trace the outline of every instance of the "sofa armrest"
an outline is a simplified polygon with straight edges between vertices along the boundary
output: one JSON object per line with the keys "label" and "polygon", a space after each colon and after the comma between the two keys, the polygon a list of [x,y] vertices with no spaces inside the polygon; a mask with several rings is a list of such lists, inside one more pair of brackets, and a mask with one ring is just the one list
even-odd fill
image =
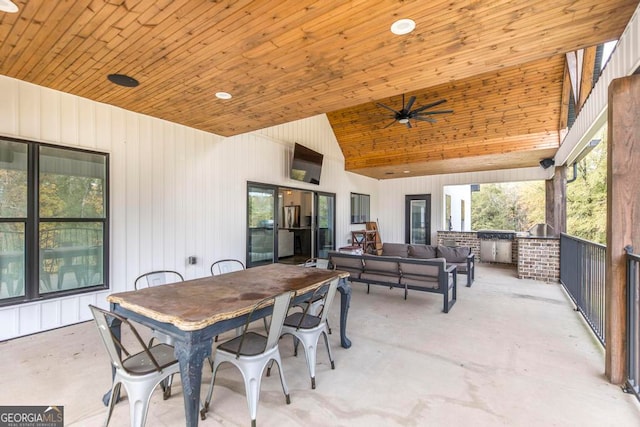
{"label": "sofa armrest", "polygon": [[456,287],[457,283],[457,266],[455,265],[449,265],[445,270],[447,274],[452,276],[452,286],[455,287]]}
{"label": "sofa armrest", "polygon": [[[443,312],[448,313],[450,309],[455,303],[457,299],[457,265],[450,265],[445,268],[444,273],[444,277],[440,280],[445,280],[443,292],[444,299],[444,303]],[[451,291],[451,300],[449,300],[449,291]]]}
{"label": "sofa armrest", "polygon": [[466,260],[467,266],[467,287],[471,287],[475,277],[475,256],[472,252],[467,256]]}

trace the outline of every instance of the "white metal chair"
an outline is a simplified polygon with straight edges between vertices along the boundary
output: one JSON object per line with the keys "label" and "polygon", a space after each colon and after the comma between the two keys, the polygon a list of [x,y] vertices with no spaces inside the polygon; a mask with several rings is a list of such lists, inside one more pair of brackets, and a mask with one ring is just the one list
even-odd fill
{"label": "white metal chair", "polygon": [[[105,427],[109,423],[115,402],[119,396],[121,385],[124,385],[129,401],[130,409],[131,427],[143,427],[146,420],[150,398],[157,385],[174,374],[179,372],[179,365],[174,356],[174,347],[163,343],[151,346],[147,346],[132,324],[125,318],[114,313],[89,305],[114,369],[114,375],[109,402],[109,407]],[[121,327],[127,327],[136,339],[134,347],[138,352],[128,350],[122,343],[121,339],[112,333],[109,325],[114,321],[121,321]]]}
{"label": "white metal chair", "polygon": [[134,288],[137,290],[142,288],[151,287],[162,285],[170,283],[174,283],[184,281],[183,276],[179,272],[171,270],[158,270],[145,273],[137,277],[134,282]]}
{"label": "white metal chair", "polygon": [[[322,308],[324,303],[323,299],[323,295],[317,294],[314,300],[310,301],[304,301],[295,305],[305,311],[307,304],[311,303],[311,305],[307,311],[310,315],[320,316]],[[309,258],[301,265],[306,268],[314,268],[327,269],[329,260],[320,258]],[[328,320],[327,321],[327,326],[329,335],[332,333]]]}
{"label": "white metal chair", "polygon": [[[221,275],[237,271],[245,270],[245,265],[240,261],[236,259],[223,259],[214,262],[211,266],[211,275],[216,276]],[[263,318],[265,331],[268,331],[268,327],[267,318]],[[237,335],[240,335],[242,332],[242,328],[237,328]],[[215,337],[215,342],[219,341],[218,340],[218,336]],[[209,359],[211,366],[212,364],[211,359]]]}
{"label": "white metal chair", "polygon": [[295,355],[297,355],[297,349],[298,341],[302,342],[311,379],[311,385],[314,390],[316,386],[315,379],[315,371],[317,344],[320,336],[323,335],[331,364],[331,369],[336,369],[328,339],[328,327],[326,322],[330,305],[334,298],[339,281],[337,278],[330,282],[328,286],[324,286],[316,290],[309,299],[309,302],[315,300],[317,295],[321,294],[324,296],[322,300],[322,307],[318,315],[314,315],[309,313],[312,303],[308,304],[306,309],[302,312],[296,312],[289,315],[285,318],[281,335],[291,334],[294,338]]}
{"label": "white metal chair", "polygon": [[244,270],[245,268],[244,264],[240,261],[236,259],[225,259],[214,262],[211,266],[211,275],[215,276],[232,272]]}
{"label": "white metal chair", "polygon": [[[137,277],[134,282],[134,287],[136,290],[144,288],[157,286],[184,281],[183,277],[179,272],[171,270],[158,270],[145,273]],[[153,344],[153,339],[156,339],[161,342],[172,346],[174,342],[173,337],[152,329],[153,338],[151,340],[148,345],[150,348]],[[169,398],[171,394],[172,377],[168,377],[167,380],[162,382],[163,396],[165,400]]]}
{"label": "white metal chair", "polygon": [[[283,373],[278,343],[282,329],[283,321],[287,313],[291,297],[291,292],[286,292],[277,296],[264,299],[256,304],[248,316],[242,334],[219,345],[215,349],[212,379],[205,403],[201,413],[201,418],[204,419],[210,405],[216,374],[220,364],[227,362],[236,366],[240,371],[244,380],[248,406],[252,422],[252,426],[255,427],[262,374],[267,366],[273,361],[277,362],[282,387],[286,398],[286,403],[290,404],[290,397]],[[273,310],[271,316],[272,321],[267,336],[248,330],[250,323],[257,310],[267,307],[273,301]]]}

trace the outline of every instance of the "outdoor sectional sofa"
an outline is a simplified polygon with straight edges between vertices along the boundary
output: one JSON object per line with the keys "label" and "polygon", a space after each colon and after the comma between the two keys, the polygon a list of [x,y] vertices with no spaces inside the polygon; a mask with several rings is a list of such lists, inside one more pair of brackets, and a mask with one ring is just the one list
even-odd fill
{"label": "outdoor sectional sofa", "polygon": [[450,246],[395,243],[383,243],[382,256],[395,256],[403,258],[432,259],[443,258],[447,265],[457,265],[457,273],[467,275],[467,287],[471,287],[475,274],[475,256],[469,247],[463,246],[450,247]]}
{"label": "outdoor sectional sofa", "polygon": [[[409,289],[426,292],[439,293],[443,295],[443,310],[446,314],[455,303],[457,296],[457,270],[459,262],[448,264],[445,258],[430,255],[437,254],[437,248],[425,245],[412,245],[385,243],[383,247],[383,254],[379,256],[366,254],[360,255],[330,251],[329,256],[329,264],[333,268],[350,272],[349,281],[367,283],[367,292],[369,293],[371,284],[400,288],[405,290],[404,296],[406,300]],[[464,267],[469,276],[473,276],[473,254],[469,258],[470,266],[465,263]],[[442,253],[447,252],[445,248]]]}

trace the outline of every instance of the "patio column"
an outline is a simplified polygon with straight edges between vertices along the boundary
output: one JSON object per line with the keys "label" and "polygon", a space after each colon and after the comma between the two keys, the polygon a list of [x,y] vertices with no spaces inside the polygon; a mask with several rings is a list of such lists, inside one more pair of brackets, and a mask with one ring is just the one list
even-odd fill
{"label": "patio column", "polygon": [[553,227],[555,233],[566,232],[566,167],[557,167],[552,179],[546,180],[545,185],[545,222]]}
{"label": "patio column", "polygon": [[640,139],[640,74],[612,80],[608,90],[608,133],[607,174],[607,236],[605,302],[606,376],[613,384],[622,384],[626,379],[626,281],[625,246],[632,245],[636,252],[640,251],[640,230],[638,214],[640,213],[640,197],[638,191],[640,180],[640,144],[636,144]]}

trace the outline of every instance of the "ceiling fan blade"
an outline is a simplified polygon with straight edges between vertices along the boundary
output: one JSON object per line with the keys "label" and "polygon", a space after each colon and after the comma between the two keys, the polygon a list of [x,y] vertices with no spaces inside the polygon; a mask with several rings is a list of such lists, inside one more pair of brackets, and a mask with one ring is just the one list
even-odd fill
{"label": "ceiling fan blade", "polygon": [[411,96],[403,111],[407,113],[411,111],[411,107],[412,107],[416,99],[416,97],[415,96]]}
{"label": "ceiling fan blade", "polygon": [[428,117],[414,116],[416,117],[413,117],[414,120],[430,122],[431,123],[436,123],[436,120],[432,118]]}
{"label": "ceiling fan blade", "polygon": [[415,116],[424,115],[443,114],[447,114],[455,112],[452,110],[440,110],[442,111],[419,112],[416,114],[415,115]]}
{"label": "ceiling fan blade", "polygon": [[387,128],[392,125],[397,121],[395,120],[391,122],[390,123],[383,127],[383,129]]}
{"label": "ceiling fan blade", "polygon": [[396,110],[392,109],[392,108],[380,103],[376,103],[376,105],[377,105],[384,108],[389,110],[395,113],[396,114],[400,114],[400,112]]}
{"label": "ceiling fan blade", "polygon": [[439,105],[445,102],[447,102],[446,99],[442,99],[442,100],[437,101],[420,107],[411,112],[413,113],[420,112],[432,107]]}

